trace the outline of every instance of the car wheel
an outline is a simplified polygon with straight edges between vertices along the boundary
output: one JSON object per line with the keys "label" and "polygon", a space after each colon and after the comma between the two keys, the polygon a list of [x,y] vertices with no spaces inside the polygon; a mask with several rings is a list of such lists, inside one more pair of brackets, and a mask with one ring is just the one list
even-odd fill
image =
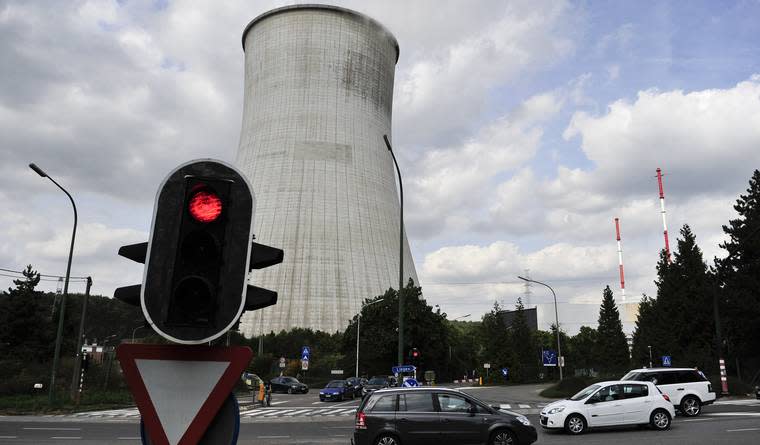
{"label": "car wheel", "polygon": [[497,430],[492,436],[491,441],[488,443],[491,445],[513,445],[517,443],[517,441],[514,435],[511,431],[507,430]]}
{"label": "car wheel", "polygon": [[580,415],[576,414],[572,414],[568,416],[565,422],[565,430],[569,433],[575,435],[583,434],[586,430],[587,426],[585,419]]}
{"label": "car wheel", "polygon": [[400,441],[394,436],[389,434],[383,434],[375,441],[375,445],[400,445]]}
{"label": "car wheel", "polygon": [[701,410],[701,405],[700,400],[693,396],[686,396],[681,400],[680,410],[685,416],[690,417],[694,417],[700,414]]}
{"label": "car wheel", "polygon": [[288,388],[287,391],[288,394],[293,394],[293,390],[292,388]]}
{"label": "car wheel", "polygon": [[653,412],[650,417],[650,424],[654,429],[661,430],[665,430],[669,428],[671,423],[671,419],[669,414],[666,410],[658,409]]}

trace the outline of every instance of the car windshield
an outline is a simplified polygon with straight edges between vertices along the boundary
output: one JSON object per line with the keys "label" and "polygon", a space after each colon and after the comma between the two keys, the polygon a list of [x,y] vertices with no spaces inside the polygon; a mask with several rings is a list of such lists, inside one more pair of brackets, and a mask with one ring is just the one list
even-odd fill
{"label": "car windshield", "polygon": [[327,384],[326,388],[339,388],[344,386],[345,385],[344,381],[340,380],[336,381],[332,381]]}
{"label": "car windshield", "polygon": [[298,380],[292,377],[287,377],[283,378],[284,383],[298,383]]}
{"label": "car windshield", "polygon": [[579,401],[584,399],[593,393],[600,388],[600,385],[592,385],[588,387],[579,392],[572,397],[571,396],[570,400],[575,401]]}
{"label": "car windshield", "polygon": [[621,378],[621,380],[638,381],[641,373],[637,372],[631,371]]}
{"label": "car windshield", "polygon": [[368,384],[371,385],[384,385],[386,382],[386,380],[382,378],[372,378],[369,382]]}

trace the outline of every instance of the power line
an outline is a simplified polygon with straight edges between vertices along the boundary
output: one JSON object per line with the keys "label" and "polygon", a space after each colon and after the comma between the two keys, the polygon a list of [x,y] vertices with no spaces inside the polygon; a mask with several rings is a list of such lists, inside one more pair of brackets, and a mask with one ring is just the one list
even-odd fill
{"label": "power line", "polygon": [[[64,279],[64,276],[56,275],[52,275],[39,273],[40,277],[48,277],[57,279],[59,278]],[[23,276],[23,272],[5,268],[0,268],[0,271],[15,273]],[[86,281],[88,277],[82,277],[70,276],[69,279],[72,280],[82,280]],[[57,281],[55,280],[40,280],[43,281]],[[14,278],[18,278],[19,277],[11,276]],[[1,275],[4,276],[9,276],[7,275]]]}

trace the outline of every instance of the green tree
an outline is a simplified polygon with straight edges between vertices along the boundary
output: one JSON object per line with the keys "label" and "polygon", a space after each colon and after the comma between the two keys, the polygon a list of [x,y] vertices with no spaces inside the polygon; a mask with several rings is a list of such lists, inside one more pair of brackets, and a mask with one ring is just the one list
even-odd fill
{"label": "green tree", "polygon": [[587,326],[581,326],[579,333],[570,339],[569,344],[569,353],[564,353],[568,358],[568,365],[578,370],[588,370],[599,369],[601,364],[599,355],[596,348],[599,336],[597,330]]}
{"label": "green tree", "polygon": [[596,350],[599,357],[599,367],[602,372],[609,373],[623,371],[627,369],[630,364],[628,347],[617,307],[610,287],[606,286],[603,293],[603,300],[600,308],[599,317],[598,336],[596,344]]}
{"label": "green tree", "polygon": [[512,380],[516,382],[526,382],[536,380],[538,375],[538,348],[535,336],[528,326],[523,304],[521,298],[518,298],[515,311],[515,316],[509,334],[509,340],[513,354],[513,363],[510,371]]}
{"label": "green tree", "polygon": [[729,239],[719,246],[727,251],[725,258],[715,260],[718,278],[721,284],[720,301],[720,313],[722,322],[723,336],[728,355],[731,359],[726,362],[732,365],[737,357],[741,362],[754,365],[752,371],[756,371],[760,366],[760,350],[757,346],[760,335],[760,278],[760,170],[755,170],[749,182],[747,193],[739,196],[734,207],[739,217],[729,221],[729,225],[723,225],[723,230]]}
{"label": "green tree", "polygon": [[35,290],[40,280],[40,274],[29,265],[22,273],[24,278],[13,281],[15,288],[10,288],[7,293],[0,299],[0,349],[0,356],[8,359],[41,363],[52,357],[53,327],[50,308],[45,297],[42,293]]}
{"label": "green tree", "polygon": [[491,311],[483,315],[480,326],[479,340],[481,347],[481,354],[482,361],[494,364],[503,365],[511,364],[512,357],[507,328],[505,321],[502,315],[503,310],[496,300]]}

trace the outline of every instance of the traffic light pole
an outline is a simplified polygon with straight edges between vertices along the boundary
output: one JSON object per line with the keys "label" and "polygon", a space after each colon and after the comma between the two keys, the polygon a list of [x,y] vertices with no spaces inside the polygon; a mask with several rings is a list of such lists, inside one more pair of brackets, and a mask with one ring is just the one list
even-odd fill
{"label": "traffic light pole", "polygon": [[397,360],[399,366],[403,365],[404,335],[405,324],[404,323],[404,313],[405,309],[404,300],[404,296],[402,290],[404,286],[403,273],[403,251],[404,243],[403,204],[403,188],[402,179],[399,167],[387,135],[383,136],[386,145],[391,155],[398,175],[400,196],[400,217],[399,224],[400,228],[399,243],[399,285],[398,289],[399,309],[398,334],[398,351]]}
{"label": "traffic light pole", "polygon": [[554,300],[555,316],[555,324],[557,331],[557,366],[559,369],[559,376],[561,382],[563,379],[563,373],[562,369],[563,361],[561,350],[560,333],[560,327],[558,319],[558,314],[556,294],[551,286],[547,284],[534,280],[518,276],[518,278],[524,281],[538,284],[542,285],[546,287],[550,290],[553,295]]}

